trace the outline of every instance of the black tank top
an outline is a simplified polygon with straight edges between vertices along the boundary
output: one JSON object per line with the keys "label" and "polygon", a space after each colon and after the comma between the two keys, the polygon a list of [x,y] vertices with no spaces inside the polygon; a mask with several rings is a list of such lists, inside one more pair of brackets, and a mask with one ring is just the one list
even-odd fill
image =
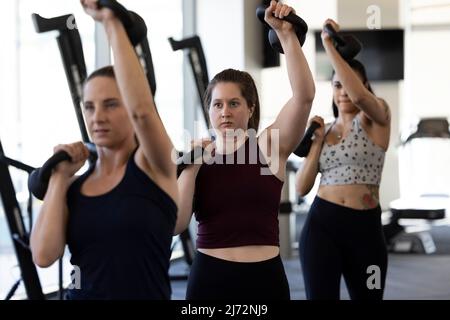
{"label": "black tank top", "polygon": [[[82,185],[93,171],[93,167],[72,184],[67,193],[67,201],[69,212],[67,239],[72,265],[79,267],[81,288],[68,290],[68,299],[150,299],[155,300],[170,299],[171,290],[168,272],[170,262],[172,237],[176,221],[177,207],[172,198],[156,185],[134,162],[134,152],[128,162],[123,179],[113,190],[104,195],[93,197],[83,196],[80,191]],[[74,287],[78,280],[72,275]]]}

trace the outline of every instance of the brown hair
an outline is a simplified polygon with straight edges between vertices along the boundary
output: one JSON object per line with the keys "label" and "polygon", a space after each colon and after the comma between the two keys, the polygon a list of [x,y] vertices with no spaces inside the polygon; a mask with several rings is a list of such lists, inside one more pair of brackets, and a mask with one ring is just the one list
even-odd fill
{"label": "brown hair", "polygon": [[116,79],[115,74],[113,66],[109,65],[101,68],[95,71],[88,76],[84,83],[84,85],[91,80],[97,77],[106,77]]}
{"label": "brown hair", "polygon": [[206,109],[210,108],[212,97],[212,92],[215,87],[218,83],[224,82],[228,82],[235,83],[239,86],[242,95],[246,101],[249,108],[254,106],[254,110],[252,116],[249,120],[248,124],[248,128],[251,129],[258,130],[260,119],[260,106],[258,94],[256,86],[254,81],[250,74],[246,72],[232,69],[226,69],[215,76],[209,83],[204,95],[204,104]]}

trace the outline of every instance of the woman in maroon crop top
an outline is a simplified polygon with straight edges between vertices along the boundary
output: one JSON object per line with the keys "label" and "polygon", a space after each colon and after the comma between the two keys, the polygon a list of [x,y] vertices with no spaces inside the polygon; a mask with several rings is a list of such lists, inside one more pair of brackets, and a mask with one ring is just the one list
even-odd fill
{"label": "woman in maroon crop top", "polygon": [[277,217],[287,158],[291,154],[302,138],[315,93],[315,87],[309,67],[292,25],[280,19],[294,11],[291,7],[272,1],[266,11],[265,20],[276,31],[285,52],[292,96],[283,107],[274,123],[256,136],[260,112],[257,89],[251,76],[245,72],[229,69],[217,74],[210,83],[205,94],[205,102],[216,138],[214,143],[205,139],[202,144],[209,151],[202,164],[191,165],[179,176],[180,206],[175,233],[182,233],[188,226],[194,210],[198,224],[197,253],[191,269],[186,296],[187,300],[200,299],[290,299],[289,287],[279,253]]}

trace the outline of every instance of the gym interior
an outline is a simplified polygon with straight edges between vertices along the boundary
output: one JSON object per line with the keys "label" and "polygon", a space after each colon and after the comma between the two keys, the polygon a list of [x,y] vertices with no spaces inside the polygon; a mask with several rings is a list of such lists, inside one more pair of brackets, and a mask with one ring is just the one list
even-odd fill
{"label": "gym interior", "polygon": [[[450,136],[449,121],[450,81],[447,74],[450,69],[450,0],[285,0],[309,26],[302,48],[314,78],[315,94],[309,118],[319,114],[327,123],[334,120],[331,104],[333,94],[330,83],[332,68],[321,42],[322,27],[327,17],[337,21],[342,31],[354,35],[363,45],[358,59],[367,67],[367,75],[374,92],[389,104],[391,115],[390,144],[386,154],[380,187],[379,204],[388,254],[388,263],[383,300],[450,300]],[[36,266],[31,257],[29,236],[43,203],[29,191],[29,175],[47,161],[58,144],[89,140],[80,110],[81,99],[80,84],[94,70],[115,63],[104,27],[84,13],[79,0],[7,0],[2,2],[0,68],[0,182],[1,186],[0,227],[0,298],[8,300],[64,299],[65,290],[72,282],[71,254],[67,248],[62,258],[46,269]],[[122,5],[142,17],[147,27],[146,39],[136,42],[136,51],[145,70],[161,120],[175,148],[187,152],[191,141],[208,135],[208,122],[202,103],[203,92],[212,76],[228,67],[251,73],[258,89],[261,107],[259,128],[265,128],[274,122],[283,104],[291,94],[285,57],[272,48],[267,37],[268,30],[256,16],[256,8],[268,1],[256,0],[179,0],[161,1],[119,0]],[[287,277],[292,300],[306,300],[307,296],[299,256],[299,237],[319,187],[320,175],[309,193],[302,197],[296,192],[295,177],[305,158],[292,154],[288,160],[278,216],[280,253]],[[173,237],[169,272],[172,300],[184,300],[191,266],[195,255],[197,224],[193,216],[187,231]],[[340,299],[350,299],[345,282],[341,280]]]}

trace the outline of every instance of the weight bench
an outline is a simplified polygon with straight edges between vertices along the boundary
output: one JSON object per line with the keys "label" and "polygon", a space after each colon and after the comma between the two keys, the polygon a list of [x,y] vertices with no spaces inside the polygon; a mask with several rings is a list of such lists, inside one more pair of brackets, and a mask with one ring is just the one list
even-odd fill
{"label": "weight bench", "polygon": [[[450,207],[450,198],[447,196],[434,196],[426,195],[417,198],[409,199],[398,199],[390,203],[391,218],[389,223],[383,226],[384,235],[390,252],[415,253],[421,253],[430,254],[436,252],[436,247],[432,237],[429,231],[433,222],[437,220],[446,218],[446,209]],[[425,224],[412,224],[410,225],[400,224],[401,219],[415,220],[417,219],[424,220]]]}

